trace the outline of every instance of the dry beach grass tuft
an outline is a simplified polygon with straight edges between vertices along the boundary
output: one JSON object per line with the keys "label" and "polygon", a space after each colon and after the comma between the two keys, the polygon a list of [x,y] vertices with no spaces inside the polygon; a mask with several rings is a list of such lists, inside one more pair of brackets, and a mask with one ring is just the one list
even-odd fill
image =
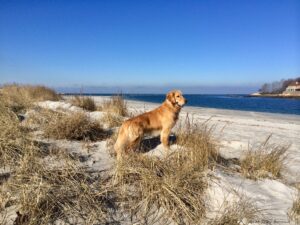
{"label": "dry beach grass tuft", "polygon": [[113,189],[106,187],[106,182],[100,178],[89,173],[83,168],[78,166],[75,161],[67,157],[57,159],[61,163],[56,167],[49,167],[43,163],[42,159],[33,154],[26,154],[22,159],[18,168],[10,178],[1,188],[0,195],[5,203],[6,207],[10,205],[17,205],[18,213],[17,221],[21,224],[52,224],[56,221],[60,220],[64,221],[68,221],[73,224],[82,223],[93,224],[101,222],[107,219],[107,214],[110,202],[109,197]]}
{"label": "dry beach grass tuft", "polygon": [[212,169],[219,157],[219,154],[216,142],[212,135],[212,127],[210,127],[205,123],[200,124],[192,122],[189,117],[188,114],[183,124],[180,124],[176,132],[176,142],[178,145],[180,151],[189,150],[191,154],[195,154],[191,157],[197,157],[198,161],[202,165],[203,169],[208,168]]}
{"label": "dry beach grass tuft", "polygon": [[124,117],[113,114],[113,113],[108,112],[101,118],[101,122],[105,124],[110,128],[121,126],[122,122],[124,121]]}
{"label": "dry beach grass tuft", "polygon": [[75,96],[71,99],[71,103],[76,106],[80,107],[88,111],[96,111],[97,109],[96,103],[95,102],[93,98],[89,96]]}
{"label": "dry beach grass tuft", "polygon": [[264,143],[261,144],[257,149],[253,150],[247,150],[245,157],[241,161],[241,172],[245,177],[256,180],[256,179],[269,177],[270,178],[277,178],[281,176],[281,171],[284,165],[284,160],[286,156],[286,151],[288,150],[288,146],[284,146],[272,144],[269,144],[269,139],[270,141],[271,136],[269,136]]}
{"label": "dry beach grass tuft", "polygon": [[67,114],[55,112],[50,121],[44,125],[44,133],[45,137],[49,138],[60,139],[77,140],[81,140],[92,141],[101,140],[107,137],[106,133],[101,126],[99,122],[91,121],[87,115],[82,112],[75,112],[71,114]]}
{"label": "dry beach grass tuft", "polygon": [[294,201],[291,210],[290,208],[289,217],[293,222],[294,220],[296,224],[300,224],[300,187],[298,187],[298,192],[296,197]]}
{"label": "dry beach grass tuft", "polygon": [[109,128],[120,126],[124,120],[124,116],[125,117],[129,116],[129,111],[127,107],[127,105],[122,95],[117,95],[108,100],[105,100],[99,108],[99,110],[106,112],[104,116],[102,117],[101,122],[107,124]]}
{"label": "dry beach grass tuft", "polygon": [[49,100],[56,101],[61,100],[61,97],[53,90],[49,88],[42,86],[20,85],[14,84],[10,84],[12,85],[5,85],[1,88],[0,95],[0,100],[8,107],[14,112],[18,113],[23,112],[27,109],[32,106],[33,103],[37,101],[42,101]]}
{"label": "dry beach grass tuft", "polygon": [[[200,127],[184,127],[185,131],[178,135],[178,143],[183,145],[176,151],[165,158],[152,157],[134,153],[119,161],[116,167],[115,177],[115,181],[119,187],[119,195],[124,197],[129,204],[131,211],[136,215],[148,220],[149,224],[156,220],[168,222],[172,221],[178,224],[200,224],[203,220],[206,208],[205,201],[205,192],[212,177],[207,169],[212,167],[217,151],[206,128]],[[185,136],[188,131],[189,135]]]}
{"label": "dry beach grass tuft", "polygon": [[232,203],[225,202],[224,204],[226,204],[223,209],[219,216],[212,220],[207,224],[211,225],[234,225],[249,224],[253,223],[260,222],[262,216],[261,212],[257,209],[253,202],[249,200],[246,196],[240,196],[238,200]]}
{"label": "dry beach grass tuft", "polygon": [[26,130],[22,127],[20,125],[17,115],[13,112],[0,101],[0,166],[12,166],[17,165],[20,158],[24,155],[28,148],[32,148],[32,144],[29,140],[28,134]]}
{"label": "dry beach grass tuft", "polygon": [[105,100],[102,104],[99,109],[101,111],[103,111],[115,114],[117,116],[121,116],[123,117],[128,116],[129,112],[128,111],[127,105],[122,95],[118,95],[114,96],[110,99],[109,100]]}

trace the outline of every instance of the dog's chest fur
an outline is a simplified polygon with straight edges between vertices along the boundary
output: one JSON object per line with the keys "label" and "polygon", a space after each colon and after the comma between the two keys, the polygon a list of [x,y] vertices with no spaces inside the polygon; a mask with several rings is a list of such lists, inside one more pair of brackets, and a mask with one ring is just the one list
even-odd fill
{"label": "dog's chest fur", "polygon": [[179,115],[179,113],[180,111],[176,112],[175,112],[173,116],[173,120],[175,124],[176,123],[178,119]]}
{"label": "dog's chest fur", "polygon": [[170,113],[165,113],[167,114],[163,117],[162,126],[165,127],[172,128],[176,123],[179,117],[179,112],[174,112]]}

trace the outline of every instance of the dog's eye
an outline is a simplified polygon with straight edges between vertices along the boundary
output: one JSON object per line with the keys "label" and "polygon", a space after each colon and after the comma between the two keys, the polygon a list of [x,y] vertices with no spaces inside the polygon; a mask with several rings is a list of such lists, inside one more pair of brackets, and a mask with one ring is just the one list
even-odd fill
{"label": "dog's eye", "polygon": [[181,96],[178,95],[175,97],[179,98]]}

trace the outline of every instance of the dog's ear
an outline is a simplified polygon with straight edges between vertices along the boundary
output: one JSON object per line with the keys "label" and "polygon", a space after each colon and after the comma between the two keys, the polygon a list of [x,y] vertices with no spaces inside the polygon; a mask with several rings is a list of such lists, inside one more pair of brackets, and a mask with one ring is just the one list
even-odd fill
{"label": "dog's ear", "polygon": [[166,99],[169,101],[173,104],[175,103],[175,93],[172,91],[168,92],[168,94],[166,95]]}

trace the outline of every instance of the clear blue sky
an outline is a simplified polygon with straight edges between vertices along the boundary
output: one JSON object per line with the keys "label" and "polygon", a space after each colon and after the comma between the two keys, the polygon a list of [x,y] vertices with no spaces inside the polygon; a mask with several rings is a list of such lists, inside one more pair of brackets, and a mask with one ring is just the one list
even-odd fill
{"label": "clear blue sky", "polygon": [[264,82],[299,76],[300,72],[300,0],[251,0],[193,1],[137,0],[119,1],[115,0],[83,1],[72,0],[6,1],[0,0],[0,83],[12,82],[45,84],[52,86],[91,85],[125,86],[130,85],[162,85],[243,86],[256,86]]}

